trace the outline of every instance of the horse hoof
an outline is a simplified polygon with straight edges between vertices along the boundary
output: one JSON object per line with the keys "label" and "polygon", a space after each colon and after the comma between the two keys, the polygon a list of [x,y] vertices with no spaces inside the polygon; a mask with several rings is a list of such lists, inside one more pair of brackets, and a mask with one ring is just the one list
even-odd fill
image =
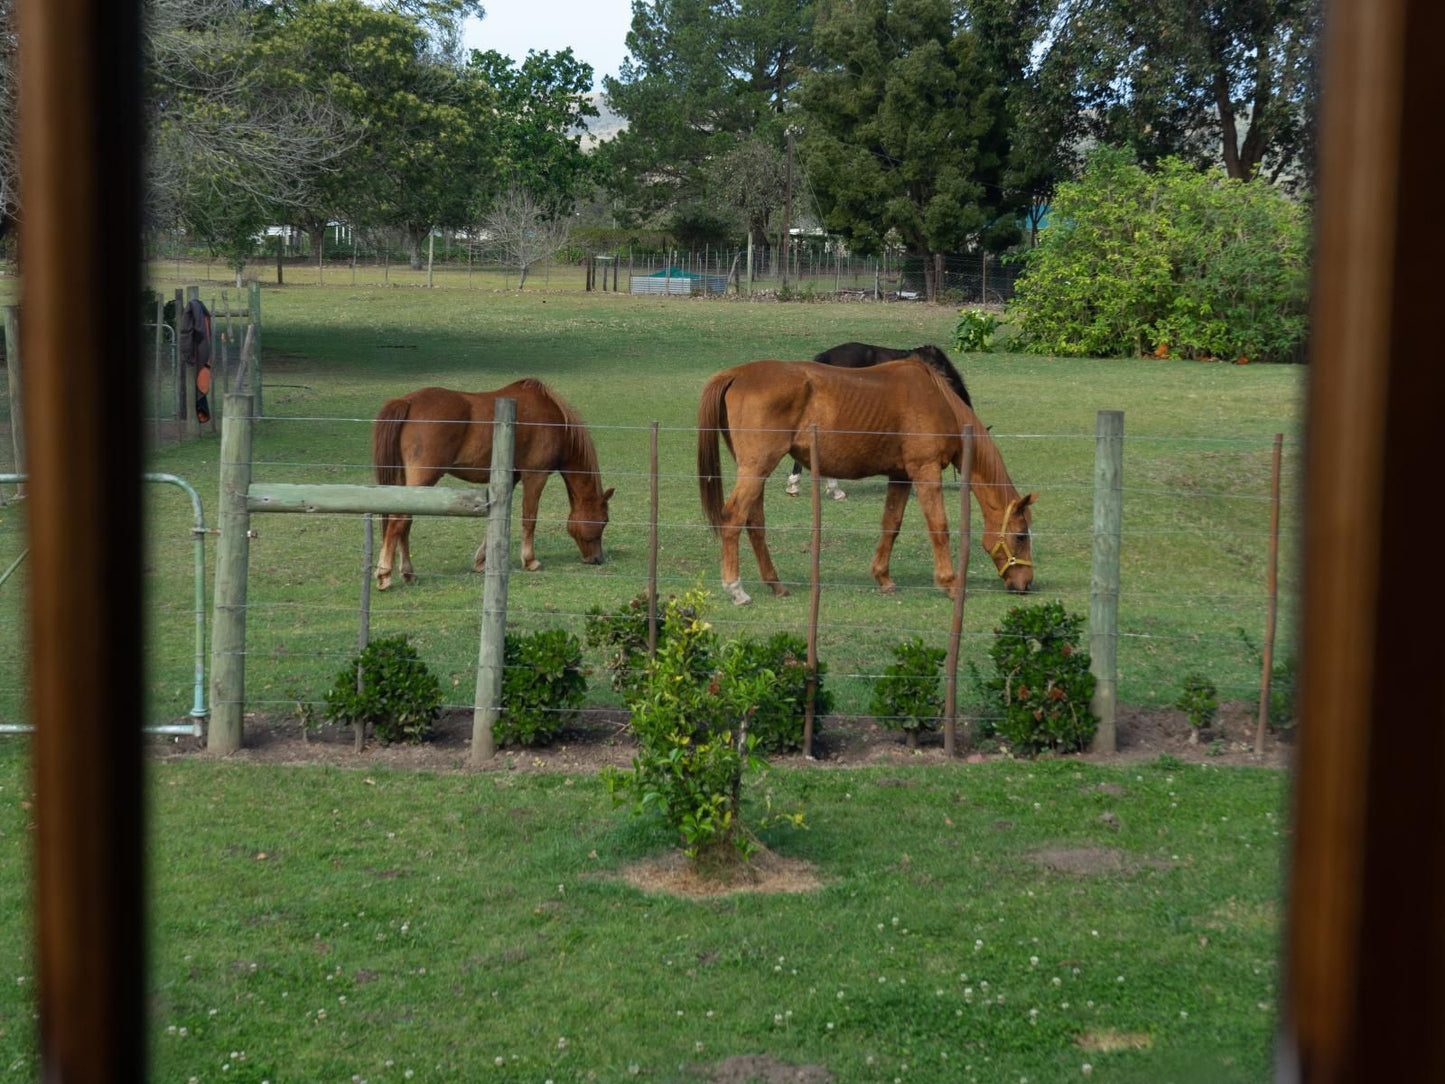
{"label": "horse hoof", "polygon": [[388,590],[391,585],[391,581],[390,577],[378,577],[377,582],[377,587],[378,591],[383,591]]}
{"label": "horse hoof", "polygon": [[411,572],[406,572],[402,574],[404,582],[408,585],[414,584],[416,577],[415,573]]}
{"label": "horse hoof", "polygon": [[898,594],[898,588],[892,581],[879,584],[879,590],[881,594],[892,596]]}
{"label": "horse hoof", "polygon": [[799,489],[796,487],[788,487],[785,491],[786,496],[795,497],[799,495]]}
{"label": "horse hoof", "polygon": [[750,596],[741,588],[740,580],[729,583],[723,583],[723,590],[729,594],[735,606],[741,606],[749,604],[752,601]]}
{"label": "horse hoof", "polygon": [[836,489],[832,492],[832,496],[835,501],[839,501],[847,499],[847,496],[845,492],[839,489]]}
{"label": "horse hoof", "polygon": [[772,591],[775,597],[787,597],[790,593],[787,587],[778,582],[770,585]]}
{"label": "horse hoof", "polygon": [[533,559],[524,565],[525,570],[529,572],[534,572],[539,571],[542,567],[540,560]]}

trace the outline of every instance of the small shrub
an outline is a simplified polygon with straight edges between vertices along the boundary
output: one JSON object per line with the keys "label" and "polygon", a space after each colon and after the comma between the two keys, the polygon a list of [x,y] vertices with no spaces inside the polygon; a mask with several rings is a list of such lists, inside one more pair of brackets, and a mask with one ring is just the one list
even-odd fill
{"label": "small shrub", "polygon": [[325,716],[332,721],[364,728],[370,723],[378,740],[386,744],[397,742],[417,743],[429,737],[435,720],[440,713],[441,693],[438,680],[403,634],[374,640],[338,672],[333,687],[325,697]]}
{"label": "small shrub", "polygon": [[1201,675],[1193,674],[1186,678],[1181,694],[1175,703],[1175,707],[1184,712],[1193,728],[1190,737],[1190,744],[1197,744],[1199,730],[1212,728],[1218,713],[1217,689],[1213,683]]}
{"label": "small shrub", "polygon": [[724,871],[753,851],[756,845],[741,824],[742,777],[746,768],[764,766],[754,754],[756,739],[748,730],[753,713],[766,698],[773,674],[751,668],[747,652],[732,644],[719,648],[716,635],[702,616],[707,593],[697,588],[665,604],[666,631],[632,706],[632,725],[640,746],[631,771],[606,770],[601,777],[616,802],[632,801],[634,814],[656,813],[677,833],[685,853],[703,873]]}
{"label": "small shrub", "polygon": [[[648,658],[648,595],[643,592],[609,613],[595,607],[588,611],[585,620],[585,636],[588,647],[604,653],[604,668],[610,675],[610,684],[629,703],[645,681]],[[659,599],[658,636],[660,646],[666,634],[663,612],[665,603]]]}
{"label": "small shrub", "polygon": [[996,727],[998,735],[1019,751],[1036,752],[1045,749],[1065,752],[1085,749],[1098,723],[1089,706],[1095,683],[1088,654],[1078,647],[1083,616],[1068,614],[1060,602],[1012,607],[998,629],[989,653],[994,665],[994,676],[984,684],[994,695],[1002,716]]}
{"label": "small shrub", "polygon": [[581,644],[576,636],[561,629],[548,629],[524,636],[508,634],[505,639],[502,714],[493,727],[498,744],[545,745],[560,731],[569,713],[581,705],[588,684],[582,667]]}
{"label": "small shrub", "polygon": [[[1294,725],[1296,714],[1297,659],[1291,654],[1286,654],[1272,661],[1268,713],[1268,723],[1271,729],[1278,731],[1289,729]],[[1263,666],[1263,651],[1241,627],[1236,627],[1236,633],[1257,669]]]}
{"label": "small shrub", "polygon": [[[804,638],[787,632],[779,632],[766,640],[742,639],[737,642],[735,650],[742,654],[742,666],[771,673],[774,679],[767,689],[765,697],[755,708],[748,732],[756,738],[758,749],[769,754],[801,749],[807,697],[807,643]],[[817,669],[818,680],[815,696],[815,736],[820,718],[832,710],[833,696],[823,685],[827,667],[820,659]]]}
{"label": "small shrub", "polygon": [[876,683],[870,709],[885,728],[905,731],[909,748],[917,748],[918,733],[937,728],[945,704],[939,685],[946,650],[926,646],[921,637],[915,636],[894,646],[893,651],[896,661],[885,668],[884,676]]}
{"label": "small shrub", "polygon": [[986,352],[991,350],[993,335],[1002,322],[996,314],[987,310],[963,308],[959,310],[960,314],[955,328],[953,344],[956,351],[963,352]]}

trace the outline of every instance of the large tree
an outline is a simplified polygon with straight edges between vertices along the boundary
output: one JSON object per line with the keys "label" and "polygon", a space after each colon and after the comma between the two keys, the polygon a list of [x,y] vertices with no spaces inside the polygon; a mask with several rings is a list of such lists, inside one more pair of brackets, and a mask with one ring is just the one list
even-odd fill
{"label": "large tree", "polygon": [[548,214],[570,213],[577,198],[590,186],[594,164],[580,147],[588,118],[600,115],[588,96],[594,78],[591,66],[576,59],[569,47],[557,53],[532,51],[519,65],[497,51],[472,51],[469,68],[495,94],[495,150],[500,190],[526,189]]}
{"label": "large tree", "polygon": [[1231,178],[1311,183],[1321,0],[1054,0],[1050,29],[1039,56],[1030,104],[1041,129],[1056,131],[1061,145],[1076,150],[1091,140],[1130,146],[1146,164],[1170,155],[1222,166]]}
{"label": "large tree", "polygon": [[892,232],[913,256],[922,257],[928,298],[936,297],[935,256],[980,243],[993,244],[995,232],[1013,235],[1013,207],[1002,185],[1008,150],[1005,75],[967,20],[960,21],[950,0],[828,0],[820,10],[814,38],[819,55],[828,59],[805,79],[802,94],[804,132],[800,143],[826,227],[847,237],[860,251],[877,251]]}
{"label": "large tree", "polygon": [[603,80],[609,108],[628,120],[628,128],[602,147],[611,182],[641,215],[706,198],[714,162],[733,149],[739,138],[756,137],[781,148],[785,112],[793,102],[799,74],[807,62],[812,0],[633,0],[633,21],[627,40],[629,54],[617,77]]}

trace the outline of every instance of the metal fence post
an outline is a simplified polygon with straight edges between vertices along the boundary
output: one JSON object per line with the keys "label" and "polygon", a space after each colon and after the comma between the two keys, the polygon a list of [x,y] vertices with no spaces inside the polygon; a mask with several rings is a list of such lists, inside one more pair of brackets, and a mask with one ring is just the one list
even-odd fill
{"label": "metal fence post", "polygon": [[490,465],[489,499],[483,605],[470,760],[472,767],[480,766],[495,754],[493,727],[500,711],[504,669],[505,629],[510,550],[510,520],[515,440],[516,400],[497,399],[494,407],[492,456]]}

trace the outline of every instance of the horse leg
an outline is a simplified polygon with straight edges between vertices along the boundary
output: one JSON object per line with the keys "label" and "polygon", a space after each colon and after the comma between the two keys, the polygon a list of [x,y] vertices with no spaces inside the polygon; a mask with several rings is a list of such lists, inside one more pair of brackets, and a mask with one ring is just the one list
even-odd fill
{"label": "horse leg", "polygon": [[393,564],[393,555],[396,544],[396,537],[399,530],[398,516],[383,516],[382,542],[375,567],[378,590],[384,591],[390,587]]}
{"label": "horse leg", "polygon": [[414,583],[415,577],[409,551],[409,538],[412,525],[412,516],[392,516],[393,521],[399,521],[397,540],[400,557],[400,568],[404,582],[408,585]]}
{"label": "horse leg", "polygon": [[730,496],[723,509],[720,533],[722,548],[721,576],[723,588],[736,605],[746,605],[752,600],[741,587],[738,552],[739,548],[739,535],[751,518],[754,502],[761,507],[764,479],[751,463],[739,462],[737,480]]}
{"label": "horse leg", "polygon": [[534,548],[534,538],[537,516],[542,492],[548,477],[546,473],[537,471],[523,473],[522,529],[523,537],[521,553],[522,566],[527,571],[536,571],[541,569],[542,565],[535,557]]}
{"label": "horse leg", "polygon": [[951,594],[956,580],[949,543],[949,531],[942,491],[941,471],[936,465],[931,465],[913,476],[919,502],[928,530],[934,554],[934,581],[939,588]]}
{"label": "horse leg", "polygon": [[890,481],[886,491],[881,533],[870,570],[883,593],[892,594],[896,592],[896,587],[890,576],[890,565],[891,551],[900,528],[910,491],[910,483],[903,481]]}
{"label": "horse leg", "polygon": [[827,489],[834,500],[842,500],[846,499],[846,494],[839,485],[837,479],[831,478],[825,479]]}
{"label": "horse leg", "polygon": [[790,592],[782,583],[772,560],[765,536],[764,511],[763,499],[761,491],[748,513],[747,524],[748,538],[753,548],[762,578],[776,597],[786,597]]}
{"label": "horse leg", "polygon": [[786,495],[791,496],[795,496],[799,495],[801,474],[803,468],[798,460],[794,457],[790,470],[785,491]]}

